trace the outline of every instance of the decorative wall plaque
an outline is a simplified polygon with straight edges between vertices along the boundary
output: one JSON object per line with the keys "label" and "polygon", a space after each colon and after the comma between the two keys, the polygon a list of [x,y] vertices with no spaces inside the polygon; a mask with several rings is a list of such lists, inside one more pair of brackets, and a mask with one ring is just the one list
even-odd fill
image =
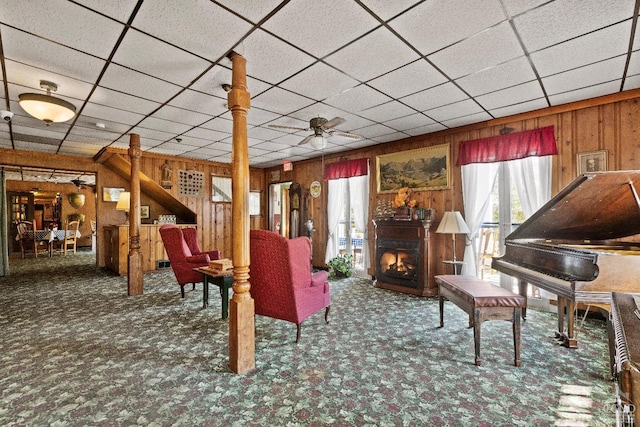
{"label": "decorative wall plaque", "polygon": [[178,195],[185,197],[203,197],[204,191],[204,174],[203,172],[187,170],[179,170],[178,183]]}

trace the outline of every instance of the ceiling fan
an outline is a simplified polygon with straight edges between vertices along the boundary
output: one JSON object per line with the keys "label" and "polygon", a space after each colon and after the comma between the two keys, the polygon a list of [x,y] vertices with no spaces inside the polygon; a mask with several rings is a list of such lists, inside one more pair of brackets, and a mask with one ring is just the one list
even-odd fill
{"label": "ceiling fan", "polygon": [[[321,117],[311,118],[309,128],[303,128],[290,126],[276,125],[269,125],[269,127],[275,128],[299,130],[302,131],[312,130],[314,133],[305,137],[298,145],[303,145],[311,142],[314,148],[323,148],[325,144],[324,143],[323,136],[326,132],[329,136],[335,135],[353,139],[362,139],[362,136],[337,130],[333,127],[338,126],[346,121],[344,118],[336,117],[330,120]],[[314,144],[314,139],[319,140],[319,143]]]}
{"label": "ceiling fan", "polygon": [[93,185],[89,184],[85,181],[79,178],[83,177],[81,176],[77,178],[70,181],[70,182],[78,188],[78,190],[79,190],[83,189],[81,188],[94,187]]}

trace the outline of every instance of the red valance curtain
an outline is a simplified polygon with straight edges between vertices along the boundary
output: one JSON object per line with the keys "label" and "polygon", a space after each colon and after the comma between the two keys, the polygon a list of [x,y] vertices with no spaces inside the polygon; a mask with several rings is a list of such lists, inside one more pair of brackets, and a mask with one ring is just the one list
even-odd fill
{"label": "red valance curtain", "polygon": [[353,177],[366,175],[369,173],[368,162],[368,158],[360,158],[362,159],[347,160],[333,163],[325,164],[323,176],[324,180],[328,180]]}
{"label": "red valance curtain", "polygon": [[531,156],[544,156],[557,154],[557,148],[555,139],[554,126],[549,126],[543,128],[468,141],[463,141],[460,143],[458,159],[456,165],[459,166],[475,163],[491,163],[525,158]]}

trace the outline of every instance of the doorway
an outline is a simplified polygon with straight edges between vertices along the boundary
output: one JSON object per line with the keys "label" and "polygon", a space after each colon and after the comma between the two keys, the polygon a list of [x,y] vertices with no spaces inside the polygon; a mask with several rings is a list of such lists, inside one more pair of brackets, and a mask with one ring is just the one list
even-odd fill
{"label": "doorway", "polygon": [[269,217],[268,226],[270,231],[276,232],[283,236],[288,237],[290,229],[289,220],[289,189],[292,183],[290,182],[269,184],[268,198],[269,202],[268,208],[269,210]]}

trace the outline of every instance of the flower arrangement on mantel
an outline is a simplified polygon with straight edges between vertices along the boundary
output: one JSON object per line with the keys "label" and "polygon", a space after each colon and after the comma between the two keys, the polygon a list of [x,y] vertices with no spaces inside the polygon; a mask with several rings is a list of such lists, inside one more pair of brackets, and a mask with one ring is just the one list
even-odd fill
{"label": "flower arrangement on mantel", "polygon": [[404,187],[399,189],[397,194],[394,199],[392,203],[392,207],[397,209],[403,207],[413,208],[417,206],[416,200],[410,198],[411,194],[411,190],[407,187]]}

